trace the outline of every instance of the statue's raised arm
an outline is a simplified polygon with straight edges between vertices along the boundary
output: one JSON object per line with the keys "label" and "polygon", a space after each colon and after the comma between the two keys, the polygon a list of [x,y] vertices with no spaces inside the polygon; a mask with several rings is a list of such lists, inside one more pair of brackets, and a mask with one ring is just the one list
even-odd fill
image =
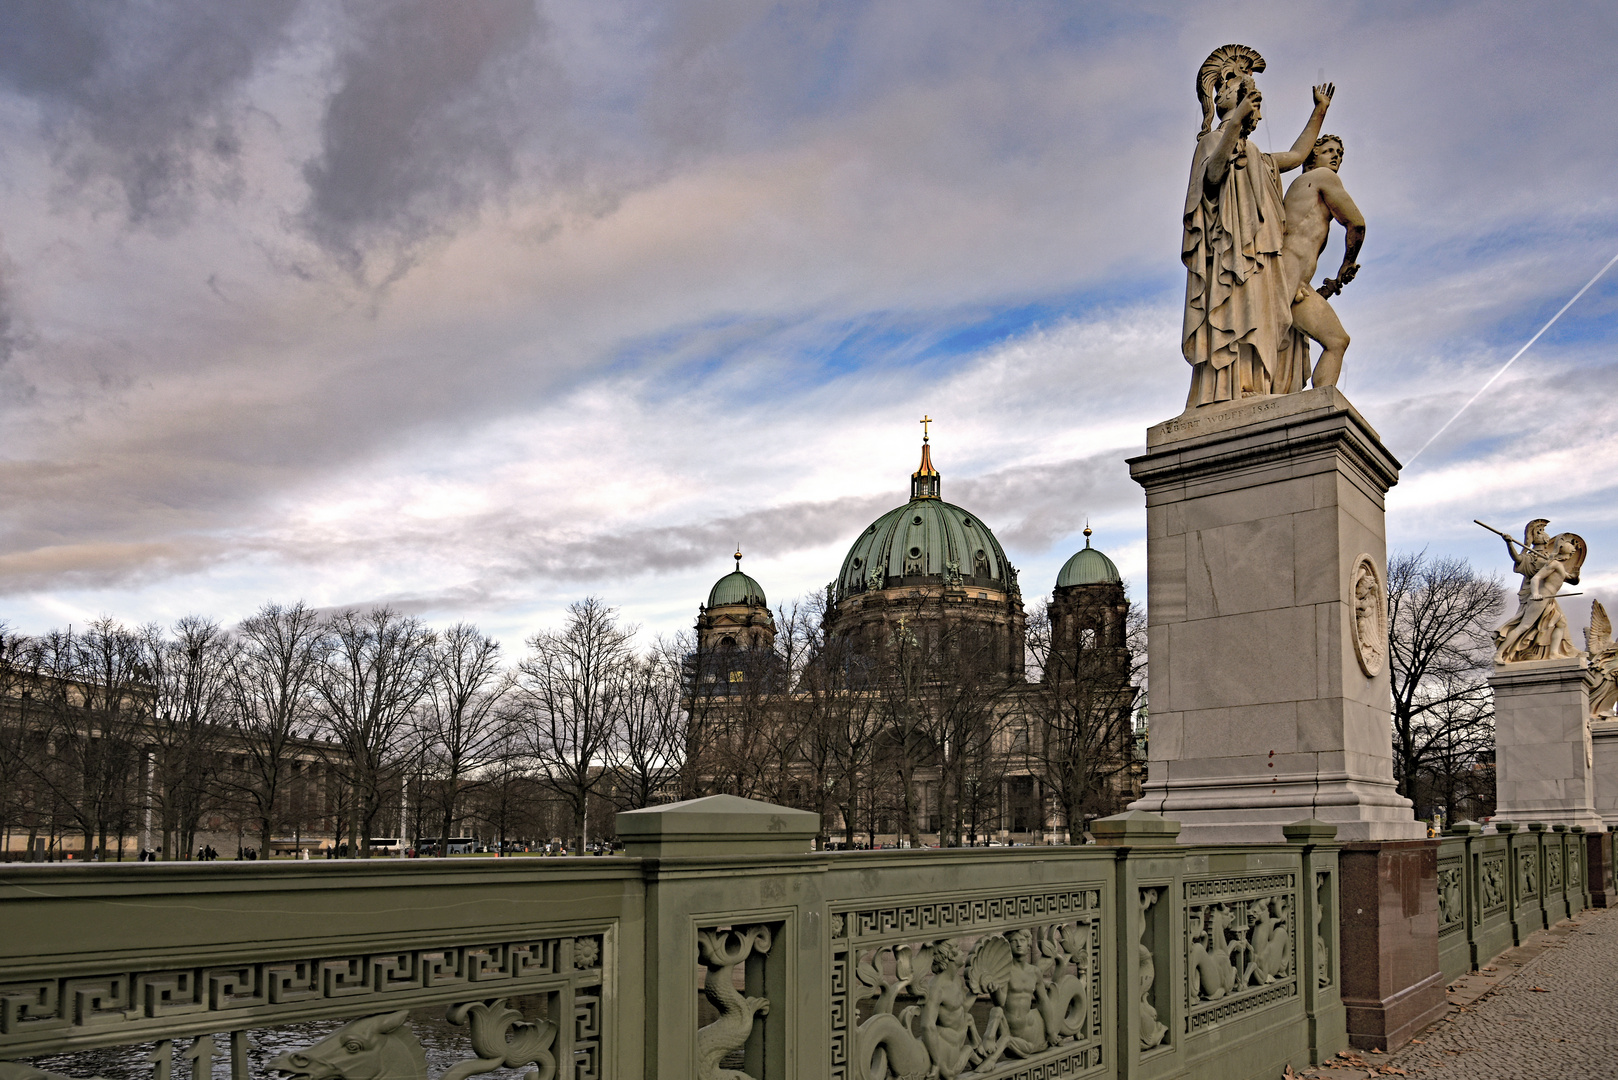
{"label": "statue's raised arm", "polygon": [[1272,156],[1279,171],[1286,172],[1305,164],[1313,151],[1335,91],[1334,83],[1325,83],[1313,87],[1313,109],[1302,131],[1290,150]]}

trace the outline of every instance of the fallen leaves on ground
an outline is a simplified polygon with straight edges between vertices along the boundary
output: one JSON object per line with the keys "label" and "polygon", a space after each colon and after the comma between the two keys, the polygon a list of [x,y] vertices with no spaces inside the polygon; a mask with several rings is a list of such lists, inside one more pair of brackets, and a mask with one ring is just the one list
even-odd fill
{"label": "fallen leaves on ground", "polygon": [[1533,986],[1528,988],[1527,989],[1531,992],[1548,993],[1552,991],[1539,986]]}

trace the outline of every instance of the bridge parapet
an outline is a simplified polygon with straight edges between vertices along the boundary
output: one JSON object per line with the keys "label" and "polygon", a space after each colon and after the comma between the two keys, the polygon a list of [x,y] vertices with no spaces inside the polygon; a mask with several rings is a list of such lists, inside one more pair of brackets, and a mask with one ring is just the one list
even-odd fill
{"label": "bridge parapet", "polygon": [[[126,1077],[204,1080],[216,1058],[228,1058],[231,1080],[272,1073],[308,1080],[455,1080],[515,1068],[529,1080],[671,1076],[867,1080],[889,1077],[1266,1077],[1328,1057],[1345,1045],[1338,987],[1337,850],[1332,826],[1310,821],[1286,827],[1286,843],[1184,847],[1173,822],[1138,812],[1096,822],[1097,846],[826,853],[807,850],[819,824],[800,811],[721,796],[620,817],[631,855],[613,858],[5,867],[0,876],[0,1038],[0,1080],[42,1080],[39,1065],[88,1078],[66,1053],[139,1044],[143,1066]],[[430,1009],[466,1030],[451,1056],[416,1036]],[[298,1032],[274,1058],[253,1049],[267,1028]]]}

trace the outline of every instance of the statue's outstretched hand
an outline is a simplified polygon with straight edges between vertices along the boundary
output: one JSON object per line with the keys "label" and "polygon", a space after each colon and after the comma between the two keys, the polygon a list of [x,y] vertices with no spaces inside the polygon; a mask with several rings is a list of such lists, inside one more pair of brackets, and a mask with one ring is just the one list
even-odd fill
{"label": "statue's outstretched hand", "polygon": [[1358,263],[1350,263],[1341,268],[1337,279],[1340,286],[1350,283],[1355,277],[1360,266]]}
{"label": "statue's outstretched hand", "polygon": [[1323,111],[1328,107],[1335,92],[1335,84],[1327,82],[1313,87],[1313,97],[1315,106]]}

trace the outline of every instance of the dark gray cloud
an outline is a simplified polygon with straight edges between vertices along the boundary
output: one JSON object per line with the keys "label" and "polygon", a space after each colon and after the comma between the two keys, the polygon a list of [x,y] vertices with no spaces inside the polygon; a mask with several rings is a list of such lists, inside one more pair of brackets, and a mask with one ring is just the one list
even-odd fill
{"label": "dark gray cloud", "polygon": [[543,128],[560,103],[517,94],[543,84],[532,66],[546,61],[531,48],[544,39],[544,25],[532,0],[482,0],[473,4],[447,4],[434,0],[351,3],[346,41],[336,64],[337,87],[325,106],[321,129],[321,153],[303,169],[311,193],[303,219],[312,236],[356,267],[366,251],[378,242],[405,247],[457,223],[516,176],[518,144],[531,127]]}
{"label": "dark gray cloud", "polygon": [[277,46],[298,6],[296,0],[254,0],[250,3],[218,3],[213,0],[150,0],[109,5],[88,0],[24,0],[8,5],[0,22],[0,83],[36,104],[47,133],[55,145],[63,179],[79,191],[95,180],[109,178],[116,186],[132,223],[164,222],[184,213],[194,189],[217,168],[235,165],[241,150],[231,98],[266,52]]}

